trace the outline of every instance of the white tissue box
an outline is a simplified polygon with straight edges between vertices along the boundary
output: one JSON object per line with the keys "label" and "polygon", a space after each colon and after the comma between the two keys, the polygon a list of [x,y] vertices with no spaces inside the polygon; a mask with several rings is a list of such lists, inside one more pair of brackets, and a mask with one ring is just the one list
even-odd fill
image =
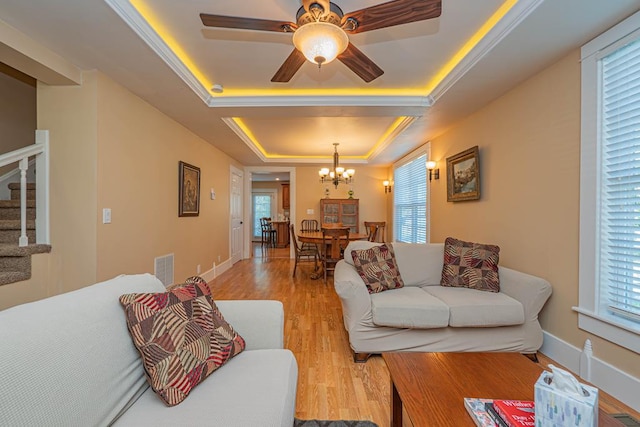
{"label": "white tissue box", "polygon": [[582,388],[583,396],[580,397],[575,394],[562,391],[555,388],[553,382],[553,373],[545,371],[540,376],[535,384],[535,423],[536,427],[562,427],[566,426],[581,427],[597,427],[598,423],[598,389],[588,385],[580,384]]}

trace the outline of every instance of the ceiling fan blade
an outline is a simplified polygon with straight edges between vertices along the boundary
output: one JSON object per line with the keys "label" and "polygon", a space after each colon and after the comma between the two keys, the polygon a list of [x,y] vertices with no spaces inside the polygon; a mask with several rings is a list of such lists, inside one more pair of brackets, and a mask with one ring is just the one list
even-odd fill
{"label": "ceiling fan blade", "polygon": [[345,14],[342,20],[343,24],[349,18],[355,19],[358,23],[357,28],[350,33],[358,33],[402,24],[434,18],[441,15],[441,0],[395,0],[388,2]]}
{"label": "ceiling fan blade", "polygon": [[275,74],[272,78],[270,82],[283,83],[288,82],[295,74],[304,63],[306,60],[305,56],[299,51],[295,47],[292,52]]}
{"label": "ceiling fan blade", "polygon": [[200,17],[204,26],[253,30],[280,32],[288,32],[287,28],[297,28],[296,24],[290,22],[259,19],[241,17],[237,17],[218,15],[214,15],[201,13]]}
{"label": "ceiling fan blade", "polygon": [[339,60],[366,82],[368,83],[384,74],[384,71],[380,68],[370,59],[352,44],[349,43],[346,50],[336,58]]}

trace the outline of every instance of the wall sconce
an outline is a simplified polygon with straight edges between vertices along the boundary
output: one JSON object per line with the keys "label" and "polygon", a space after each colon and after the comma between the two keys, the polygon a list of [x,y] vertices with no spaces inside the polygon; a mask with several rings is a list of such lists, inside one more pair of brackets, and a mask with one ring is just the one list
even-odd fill
{"label": "wall sconce", "polygon": [[387,193],[391,193],[391,188],[390,181],[386,180],[384,181],[383,182],[385,194]]}
{"label": "wall sconce", "polygon": [[429,181],[433,180],[431,179],[439,180],[439,169],[436,168],[437,163],[434,161],[427,161],[426,163],[426,167],[429,172]]}

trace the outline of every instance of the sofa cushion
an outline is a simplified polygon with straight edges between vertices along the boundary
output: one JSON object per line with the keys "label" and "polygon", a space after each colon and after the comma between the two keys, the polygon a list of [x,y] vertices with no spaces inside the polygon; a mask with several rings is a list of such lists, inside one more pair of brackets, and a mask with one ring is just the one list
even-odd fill
{"label": "sofa cushion", "polygon": [[[351,251],[356,250],[370,249],[370,248],[381,245],[377,242],[370,242],[366,240],[356,240],[354,241],[350,241],[344,251],[345,254],[351,254]],[[345,256],[344,259],[345,262],[353,266],[354,264],[353,258],[350,256]]]}
{"label": "sofa cushion", "polygon": [[121,295],[120,301],[126,312],[127,325],[134,344],[140,353],[149,383],[158,396],[169,406],[177,405],[185,399],[193,388],[230,359],[244,349],[245,342],[224,319],[211,297],[209,287],[203,279],[196,277],[187,280],[186,284],[162,293],[138,293]]}
{"label": "sofa cushion", "polygon": [[393,247],[383,244],[366,249],[358,250],[352,250],[351,253],[355,268],[367,287],[369,293],[376,293],[392,289],[400,288],[404,286],[395,258]]}
{"label": "sofa cushion", "polygon": [[428,293],[442,301],[449,307],[449,316],[448,325],[454,327],[493,327],[513,325],[519,325],[524,323],[524,309],[521,303],[504,293],[485,292],[467,288],[441,287],[436,286],[422,288]]}
{"label": "sofa cushion", "polygon": [[150,389],[139,398],[134,405],[114,423],[115,427],[136,427],[145,426],[164,427],[187,426],[208,426],[212,427],[231,426],[293,426],[296,400],[296,393],[298,370],[295,358],[291,351],[280,349],[246,350],[235,357],[217,371],[213,377],[199,385],[178,407],[167,407],[156,397]]}
{"label": "sofa cushion", "polygon": [[447,327],[449,321],[449,308],[442,301],[426,292],[421,287],[405,287],[371,295],[371,306],[373,323],[379,326],[423,329]]}
{"label": "sofa cushion", "polygon": [[441,280],[443,262],[444,244],[440,243],[430,244],[396,243],[393,244],[397,264],[405,286],[439,285]]}
{"label": "sofa cushion", "polygon": [[500,247],[493,245],[489,245],[467,242],[449,237],[445,240],[444,255],[441,282],[441,286],[464,287],[485,291],[499,292],[500,288],[499,283],[498,264]]}

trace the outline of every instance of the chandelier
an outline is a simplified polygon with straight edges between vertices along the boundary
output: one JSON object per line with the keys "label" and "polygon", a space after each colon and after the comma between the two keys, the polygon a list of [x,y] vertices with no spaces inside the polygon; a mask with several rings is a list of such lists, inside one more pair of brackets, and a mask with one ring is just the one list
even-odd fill
{"label": "chandelier", "polygon": [[349,184],[352,182],[355,171],[354,169],[346,169],[346,171],[344,167],[339,166],[339,155],[337,151],[337,147],[340,143],[334,143],[333,166],[333,171],[328,168],[323,168],[319,170],[320,182],[322,183],[329,182],[333,183],[337,190],[339,183]]}

